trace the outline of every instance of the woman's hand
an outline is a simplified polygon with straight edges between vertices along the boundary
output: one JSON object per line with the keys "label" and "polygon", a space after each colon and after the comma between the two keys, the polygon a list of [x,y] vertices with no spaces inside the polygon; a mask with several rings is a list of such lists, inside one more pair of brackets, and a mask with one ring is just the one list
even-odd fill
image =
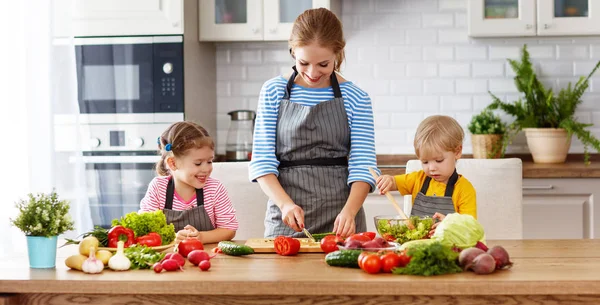
{"label": "woman's hand", "polygon": [[355,216],[356,216],[344,209],[338,214],[335,220],[334,225],[333,232],[342,237],[345,238],[355,233],[356,229],[355,222]]}
{"label": "woman's hand", "polygon": [[433,224],[428,234],[428,237],[432,237],[435,232],[435,230],[439,224],[445,217],[445,215],[437,212],[431,217],[435,220],[435,219],[440,220]]}
{"label": "woman's hand", "polygon": [[288,203],[283,205],[281,209],[282,215],[282,220],[284,224],[285,224],[297,232],[301,232],[304,227],[304,213],[303,209],[299,206],[293,203]]}
{"label": "woman's hand", "polygon": [[393,177],[389,175],[380,175],[376,180],[376,185],[380,192],[380,194],[384,194],[389,191],[394,189],[393,188],[395,182]]}

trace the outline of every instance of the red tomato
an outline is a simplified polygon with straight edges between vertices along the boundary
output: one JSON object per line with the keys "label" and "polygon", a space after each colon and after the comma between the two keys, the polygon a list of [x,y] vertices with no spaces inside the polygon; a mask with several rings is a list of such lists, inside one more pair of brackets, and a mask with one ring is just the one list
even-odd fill
{"label": "red tomato", "polygon": [[401,260],[400,256],[394,253],[386,253],[380,257],[381,262],[382,266],[382,271],[385,273],[390,273],[392,269],[399,266],[401,262]]}
{"label": "red tomato", "polygon": [[395,238],[391,235],[392,234],[386,233],[381,237],[383,238],[387,241],[394,241],[397,239]]}
{"label": "red tomato", "polygon": [[338,246],[336,241],[332,239],[325,239],[325,238],[321,240],[320,247],[324,253],[328,253],[333,252],[339,250]]}
{"label": "red tomato", "polygon": [[378,255],[374,254],[370,254],[363,258],[362,263],[362,270],[363,270],[368,273],[372,274],[379,273],[381,269],[381,261]]}
{"label": "red tomato", "polygon": [[412,258],[404,253],[402,253],[398,255],[400,261],[398,267],[405,267],[410,261],[411,259]]}
{"label": "red tomato", "polygon": [[181,241],[178,246],[178,251],[183,257],[187,257],[187,256],[191,251],[196,250],[204,250],[204,248],[202,242],[195,238],[190,237]]}
{"label": "red tomato", "polygon": [[299,252],[300,247],[300,243],[299,240],[290,237],[282,236],[278,236],[274,241],[274,246],[277,254],[284,256],[295,255]]}
{"label": "red tomato", "polygon": [[362,263],[365,257],[372,254],[372,253],[364,251],[358,256],[358,262],[359,268],[363,269]]}
{"label": "red tomato", "polygon": [[370,240],[373,240],[375,238],[376,234],[375,232],[363,232],[359,234],[362,235],[369,237]]}
{"label": "red tomato", "polygon": [[325,236],[322,240],[331,240],[337,243],[343,243],[344,241],[344,239],[342,237],[334,235],[327,235],[329,236]]}
{"label": "red tomato", "polygon": [[372,241],[371,240],[368,236],[367,236],[359,234],[353,234],[345,240],[347,242],[352,240],[356,240],[362,242]]}

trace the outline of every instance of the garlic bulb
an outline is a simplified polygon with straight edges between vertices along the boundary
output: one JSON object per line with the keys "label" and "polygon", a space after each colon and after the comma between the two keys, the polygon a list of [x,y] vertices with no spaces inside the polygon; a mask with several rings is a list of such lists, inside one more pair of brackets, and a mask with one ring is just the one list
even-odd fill
{"label": "garlic bulb", "polygon": [[122,241],[118,241],[117,250],[116,254],[110,258],[109,262],[108,263],[109,268],[116,271],[124,271],[129,269],[131,265],[131,263],[129,259],[124,255],[124,242]]}
{"label": "garlic bulb", "polygon": [[88,273],[93,274],[102,272],[104,268],[104,266],[103,262],[95,258],[95,247],[91,247],[90,250],[90,256],[83,262],[82,266],[82,270],[84,273]]}

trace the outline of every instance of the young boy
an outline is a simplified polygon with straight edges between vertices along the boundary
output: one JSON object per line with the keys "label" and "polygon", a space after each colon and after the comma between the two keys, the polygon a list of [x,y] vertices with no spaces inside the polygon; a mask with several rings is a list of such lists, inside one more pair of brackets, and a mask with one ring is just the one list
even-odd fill
{"label": "young boy", "polygon": [[391,190],[397,190],[403,195],[412,194],[413,204],[411,215],[426,216],[442,219],[448,213],[470,214],[477,219],[476,196],[475,189],[467,179],[456,172],[456,163],[462,154],[462,144],[464,136],[464,131],[457,121],[448,116],[436,115],[426,118],[418,127],[414,141],[415,153],[422,163],[423,170],[397,176],[381,175],[376,182],[381,194]]}

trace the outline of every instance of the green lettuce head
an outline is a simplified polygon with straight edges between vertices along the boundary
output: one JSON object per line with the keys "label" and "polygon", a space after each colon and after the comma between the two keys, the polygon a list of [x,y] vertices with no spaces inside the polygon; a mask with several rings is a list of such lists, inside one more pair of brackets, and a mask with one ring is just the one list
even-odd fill
{"label": "green lettuce head", "polygon": [[451,213],[446,216],[437,227],[431,239],[438,240],[443,244],[451,247],[453,246],[462,249],[474,247],[478,241],[484,242],[485,236],[483,227],[473,216],[466,214]]}

